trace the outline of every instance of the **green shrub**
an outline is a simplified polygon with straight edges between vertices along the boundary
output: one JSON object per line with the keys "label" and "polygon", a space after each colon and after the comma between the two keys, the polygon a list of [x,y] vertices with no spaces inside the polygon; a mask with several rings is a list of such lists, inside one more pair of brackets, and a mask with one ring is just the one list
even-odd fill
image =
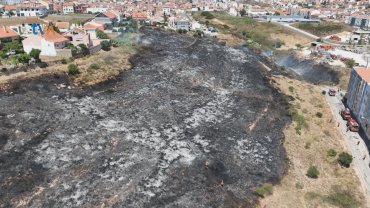
{"label": "green shrub", "polygon": [[299,181],[297,181],[296,184],[296,188],[299,189],[303,189],[304,185],[304,184]]}
{"label": "green shrub", "polygon": [[99,44],[101,44],[101,48],[105,51],[106,51],[110,50],[110,46],[111,46],[109,42],[105,40],[106,41],[103,41]]}
{"label": "green shrub", "polygon": [[308,111],[305,107],[302,111],[304,113],[308,113]]}
{"label": "green shrub", "polygon": [[62,59],[61,60],[62,65],[63,64],[67,64],[67,60],[64,58]]}
{"label": "green shrub", "polygon": [[335,157],[337,154],[337,152],[333,149],[329,149],[327,152],[328,156]]}
{"label": "green shrub", "polygon": [[74,58],[73,57],[69,57],[69,61],[72,62],[74,61]]}
{"label": "green shrub", "polygon": [[289,89],[289,91],[293,92],[294,91],[294,87],[292,86],[290,86]]}
{"label": "green shrub", "polygon": [[319,172],[316,167],[317,166],[310,166],[307,172],[307,176],[313,178],[317,178],[319,174]]}
{"label": "green shrub", "polygon": [[70,79],[73,81],[71,82],[75,81],[75,77],[71,76]]}
{"label": "green shrub", "polygon": [[305,148],[308,149],[310,148],[311,144],[310,142],[306,142]]}
{"label": "green shrub", "polygon": [[273,194],[273,185],[269,183],[265,183],[263,187],[264,188],[267,195],[269,195]]}
{"label": "green shrub", "polygon": [[257,187],[254,189],[255,193],[256,193],[261,196],[263,197],[265,193],[265,189],[261,187]]}
{"label": "green shrub", "polygon": [[30,52],[29,54],[32,58],[37,59],[39,59],[39,56],[41,52],[42,51],[38,49],[34,49],[34,47]]}
{"label": "green shrub", "polygon": [[285,70],[285,66],[280,66],[280,69],[284,71]]}
{"label": "green shrub", "polygon": [[98,64],[96,63],[94,63],[90,65],[90,69],[94,69],[95,70],[100,68]]}
{"label": "green shrub", "polygon": [[80,72],[79,73],[79,68],[74,64],[69,64],[68,67],[68,73],[72,75],[79,74]]}
{"label": "green shrub", "polygon": [[341,152],[343,153],[339,154],[339,161],[342,166],[349,167],[353,160],[353,159],[352,155],[349,154],[345,152]]}
{"label": "green shrub", "polygon": [[321,112],[317,112],[316,115],[318,118],[322,118],[323,114]]}

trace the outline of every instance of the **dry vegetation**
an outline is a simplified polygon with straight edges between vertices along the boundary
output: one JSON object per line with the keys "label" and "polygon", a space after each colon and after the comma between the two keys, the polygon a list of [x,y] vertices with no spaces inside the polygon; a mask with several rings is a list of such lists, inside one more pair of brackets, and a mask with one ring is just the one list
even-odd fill
{"label": "dry vegetation", "polygon": [[[75,65],[76,61],[80,70],[80,74],[75,77],[75,82],[81,82],[85,84],[90,85],[103,81],[107,80],[109,78],[113,78],[118,75],[121,71],[131,69],[131,65],[128,60],[128,59],[140,49],[141,46],[135,45],[133,46],[127,46],[114,48],[110,51],[104,51],[102,50],[91,55],[80,58],[73,61],[67,60],[69,62],[67,64],[63,64],[59,61],[51,62],[48,67],[44,68],[37,68],[31,71],[27,72],[21,72],[7,76],[0,76],[0,83],[6,83],[14,79],[20,79],[28,77],[34,77],[38,76],[42,74],[51,73],[67,73],[68,71],[67,66],[72,63]],[[90,66],[95,63],[97,67],[93,68]],[[73,79],[74,76],[69,76]]]}
{"label": "dry vegetation", "polygon": [[[322,96],[320,87],[315,86],[307,83],[280,76],[274,76],[275,86],[280,89],[282,93],[293,96],[296,99],[290,103],[297,109],[299,115],[304,117],[308,127],[302,126],[301,135],[297,134],[297,122],[295,122],[284,130],[286,138],[284,145],[287,151],[287,158],[290,162],[290,167],[287,176],[282,180],[281,184],[275,186],[274,194],[265,198],[261,202],[262,206],[267,205],[267,207],[282,207],[286,208],[297,207],[303,208],[314,207],[336,207],[349,208],[356,207],[360,208],[370,207],[368,196],[358,177],[358,171],[355,164],[351,164],[350,168],[341,168],[337,161],[338,155],[335,157],[328,156],[327,151],[332,148],[339,154],[343,152],[350,152],[346,142],[342,134],[336,127],[334,116],[324,97]],[[307,170],[312,165],[316,166],[320,173],[317,179],[310,178],[306,176]],[[323,114],[322,119],[316,116],[317,111]],[[334,121],[329,123],[330,119]]]}
{"label": "dry vegetation", "polygon": [[210,19],[206,19],[206,17],[201,15],[201,12],[192,12],[193,18],[203,24],[208,20],[210,22],[209,25],[214,27],[215,29],[219,31],[217,38],[221,41],[226,41],[227,45],[234,46],[241,42],[249,40],[254,41],[260,44],[264,47],[269,47],[267,48],[273,49],[276,43],[279,42],[283,45],[279,48],[285,50],[291,48],[295,46],[295,44],[308,45],[311,41],[308,39],[276,25],[271,23],[265,22],[260,22],[254,19],[248,18],[231,17],[221,12],[210,12],[216,18]]}
{"label": "dry vegetation", "polygon": [[300,29],[320,37],[325,36],[327,36],[345,31],[355,30],[354,29],[352,26],[343,23],[327,22],[322,22],[320,23],[300,23],[292,24],[292,26]]}
{"label": "dry vegetation", "polygon": [[[61,22],[78,23],[93,17],[93,15],[87,14],[70,14],[66,15],[51,15],[44,18],[50,20],[57,22],[56,21],[60,20]],[[20,24],[21,21],[27,18],[28,17],[18,17],[14,18],[0,18],[0,21],[1,25],[7,25],[12,26]]]}

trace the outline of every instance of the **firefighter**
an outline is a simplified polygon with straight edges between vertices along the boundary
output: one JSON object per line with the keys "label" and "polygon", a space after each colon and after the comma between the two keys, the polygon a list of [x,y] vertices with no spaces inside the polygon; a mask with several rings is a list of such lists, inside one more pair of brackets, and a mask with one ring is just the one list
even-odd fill
{"label": "firefighter", "polygon": [[366,159],[366,155],[365,154],[363,159]]}
{"label": "firefighter", "polygon": [[339,121],[338,124],[338,128],[340,124],[340,123]]}
{"label": "firefighter", "polygon": [[221,180],[221,184],[222,188],[224,184],[223,181],[224,180]]}
{"label": "firefighter", "polygon": [[346,132],[348,132],[349,128],[350,127],[347,127]]}
{"label": "firefighter", "polygon": [[358,141],[357,144],[358,146],[360,143],[360,141]]}
{"label": "firefighter", "polygon": [[205,166],[207,169],[208,165],[208,161],[205,162]]}

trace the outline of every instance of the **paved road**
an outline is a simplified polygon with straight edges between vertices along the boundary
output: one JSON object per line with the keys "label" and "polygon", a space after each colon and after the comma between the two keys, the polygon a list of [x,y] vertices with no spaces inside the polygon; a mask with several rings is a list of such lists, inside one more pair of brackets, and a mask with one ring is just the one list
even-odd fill
{"label": "paved road", "polygon": [[[328,101],[336,118],[332,120],[340,123],[339,127],[343,134],[346,139],[348,146],[350,147],[351,153],[354,156],[353,160],[357,166],[359,171],[360,171],[361,179],[363,183],[370,194],[370,166],[369,168],[370,161],[370,157],[369,153],[368,148],[370,141],[364,137],[360,137],[361,133],[348,131],[346,133],[346,120],[343,120],[339,113],[339,110],[345,107],[341,100],[342,100],[342,96],[340,96],[340,93],[336,93],[336,96],[332,96],[326,95],[327,101]],[[322,88],[325,89],[329,90],[328,86]],[[357,143],[359,140],[361,144],[357,145]],[[365,154],[366,158],[363,160]]]}

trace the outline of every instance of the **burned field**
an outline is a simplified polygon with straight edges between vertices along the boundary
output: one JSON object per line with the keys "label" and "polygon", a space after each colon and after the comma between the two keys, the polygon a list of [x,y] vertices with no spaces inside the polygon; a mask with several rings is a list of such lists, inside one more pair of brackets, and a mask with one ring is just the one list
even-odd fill
{"label": "burned field", "polygon": [[[98,85],[90,89],[69,88],[68,79],[63,76],[53,76],[21,81],[0,93],[0,207],[15,205],[22,207],[236,207],[253,207],[259,201],[253,189],[267,182],[276,183],[283,177],[287,169],[286,153],[282,144],[284,137],[282,130],[291,121],[286,112],[288,98],[270,86],[267,73],[266,68],[259,63],[260,58],[252,53],[220,45],[212,40],[191,38],[158,30],[143,28],[142,44],[148,45],[147,50],[135,58],[133,70],[123,72],[117,80]],[[220,186],[220,180],[224,180],[224,187]],[[68,86],[57,89],[62,83]],[[204,165],[209,161],[208,170]]]}

